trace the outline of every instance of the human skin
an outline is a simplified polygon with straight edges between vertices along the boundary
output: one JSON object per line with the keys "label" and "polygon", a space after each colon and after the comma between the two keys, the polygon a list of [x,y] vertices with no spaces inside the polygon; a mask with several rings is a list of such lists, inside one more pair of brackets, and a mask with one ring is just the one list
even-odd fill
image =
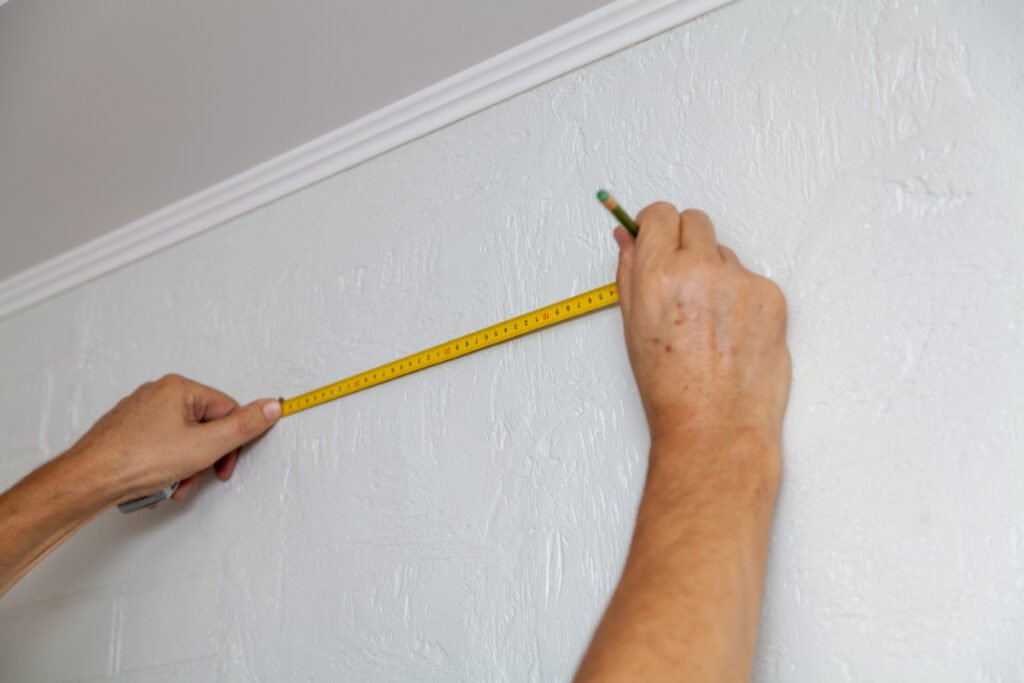
{"label": "human skin", "polygon": [[71,534],[111,506],[156,492],[180,480],[181,484],[171,499],[181,500],[204,473],[212,469],[221,481],[230,478],[242,446],[266,432],[278,419],[282,409],[277,399],[265,399],[240,407],[235,400],[219,391],[176,375],[168,375],[157,381],[144,384],[101,418],[70,450],[37,469],[0,497],[0,596]]}
{"label": "human skin", "polygon": [[781,429],[791,376],[790,357],[785,339],[786,307],[782,292],[774,283],[745,269],[731,250],[718,244],[712,222],[702,211],[678,211],[671,204],[656,203],[638,214],[639,234],[635,240],[620,227],[614,232],[620,251],[617,277],[627,348],[650,430],[651,445],[647,477],[623,574],[577,672],[576,681],[747,681],[751,673],[763,587],[764,566],[781,471]]}
{"label": "human skin", "polygon": [[[785,302],[775,284],[744,269],[731,251],[717,244],[710,219],[696,210],[679,213],[671,205],[658,203],[639,213],[640,234],[636,242],[621,228],[614,234],[620,248],[618,279],[626,343],[650,429],[651,443],[647,480],[624,573],[576,676],[578,681],[740,681],[749,678],[758,621],[766,550],[780,473],[781,426],[789,385],[789,356],[785,341]],[[183,481],[173,499],[181,499],[208,468],[223,480],[231,476],[239,448],[271,428],[281,414],[278,400],[266,399],[241,407],[225,394],[173,374],[139,388],[107,414],[67,452],[36,470],[0,498],[0,595],[76,530],[111,506],[155,492],[176,481]]]}

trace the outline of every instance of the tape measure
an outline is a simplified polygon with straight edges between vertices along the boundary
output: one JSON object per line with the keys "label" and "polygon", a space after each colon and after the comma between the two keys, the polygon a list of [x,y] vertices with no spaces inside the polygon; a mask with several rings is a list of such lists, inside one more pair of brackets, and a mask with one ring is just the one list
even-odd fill
{"label": "tape measure", "polygon": [[[341,380],[289,399],[281,399],[283,417],[455,359],[585,314],[614,305],[620,300],[616,283],[606,285],[507,320]],[[639,227],[607,191],[601,189],[596,196],[631,234],[636,237]],[[146,497],[122,503],[118,507],[126,513],[154,505],[171,496],[177,488],[176,484]]]}
{"label": "tape measure", "polygon": [[470,354],[551,326],[616,304],[619,300],[617,284],[611,283],[448,341],[288,399],[282,399],[282,416],[292,415],[299,412]]}
{"label": "tape measure", "polygon": [[[615,304],[620,300],[616,283],[606,285],[507,320],[341,380],[289,399],[281,399],[283,416],[287,416],[372,387],[467,355]],[[177,488],[176,484],[151,495],[119,504],[119,508],[124,514],[152,506],[170,497]]]}

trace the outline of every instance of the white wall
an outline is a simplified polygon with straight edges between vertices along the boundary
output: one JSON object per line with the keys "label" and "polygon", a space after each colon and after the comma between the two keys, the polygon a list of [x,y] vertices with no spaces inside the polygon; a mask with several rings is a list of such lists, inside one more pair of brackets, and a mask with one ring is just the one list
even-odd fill
{"label": "white wall", "polygon": [[[591,195],[605,183],[633,210],[661,196],[708,209],[747,265],[780,281],[790,300],[794,382],[786,428],[786,469],[774,534],[755,681],[1007,681],[1024,679],[1024,426],[1023,129],[1024,10],[1015,2],[844,3],[744,1],[499,106],[0,323],[1,483],[8,484],[73,441],[103,410],[139,382],[173,369],[222,387],[242,399],[292,393],[608,280],[615,266],[609,221]],[[620,570],[644,473],[647,438],[621,341],[618,312],[608,311],[288,419],[249,452],[229,486],[207,484],[188,503],[125,517],[111,511],[65,545],[4,599],[0,611],[0,678],[7,680],[564,680],[569,676]]]}

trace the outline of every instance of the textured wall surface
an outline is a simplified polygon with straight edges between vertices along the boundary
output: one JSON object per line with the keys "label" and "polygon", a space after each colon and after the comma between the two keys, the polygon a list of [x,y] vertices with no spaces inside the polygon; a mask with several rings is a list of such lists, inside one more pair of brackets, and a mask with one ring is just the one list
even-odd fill
{"label": "textured wall surface", "polygon": [[[5,486],[65,447],[136,383],[175,369],[247,399],[299,391],[611,279],[615,255],[609,220],[591,196],[595,186],[608,183],[633,210],[659,197],[707,209],[748,266],[778,279],[790,298],[794,382],[786,429],[786,469],[773,538],[756,681],[1016,681],[1024,679],[1024,235],[1024,73],[1024,10],[1016,0],[904,2],[747,0],[540,88],[0,323],[0,482]],[[620,571],[645,471],[646,431],[623,349],[618,312],[613,309],[288,419],[249,451],[229,485],[206,484],[184,504],[128,516],[108,512],[47,560],[0,603],[0,679],[7,681],[566,680]]]}

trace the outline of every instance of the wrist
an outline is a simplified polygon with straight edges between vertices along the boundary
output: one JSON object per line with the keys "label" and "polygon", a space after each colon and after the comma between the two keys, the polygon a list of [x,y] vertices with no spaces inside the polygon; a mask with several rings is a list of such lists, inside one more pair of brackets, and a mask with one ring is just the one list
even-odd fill
{"label": "wrist", "polygon": [[760,507],[773,508],[781,478],[781,436],[766,429],[738,428],[681,430],[653,434],[645,493],[662,498],[696,498],[706,505],[721,503],[730,506],[747,503]]}
{"label": "wrist", "polygon": [[0,534],[5,542],[0,560],[0,595],[2,595],[30,569],[79,528],[101,513],[114,502],[107,487],[95,476],[93,463],[80,448],[76,447],[37,468],[0,497]]}
{"label": "wrist", "polygon": [[119,474],[104,455],[91,448],[77,445],[61,456],[57,461],[62,467],[69,491],[73,492],[74,499],[81,505],[91,511],[101,511],[133,496],[127,481]]}

